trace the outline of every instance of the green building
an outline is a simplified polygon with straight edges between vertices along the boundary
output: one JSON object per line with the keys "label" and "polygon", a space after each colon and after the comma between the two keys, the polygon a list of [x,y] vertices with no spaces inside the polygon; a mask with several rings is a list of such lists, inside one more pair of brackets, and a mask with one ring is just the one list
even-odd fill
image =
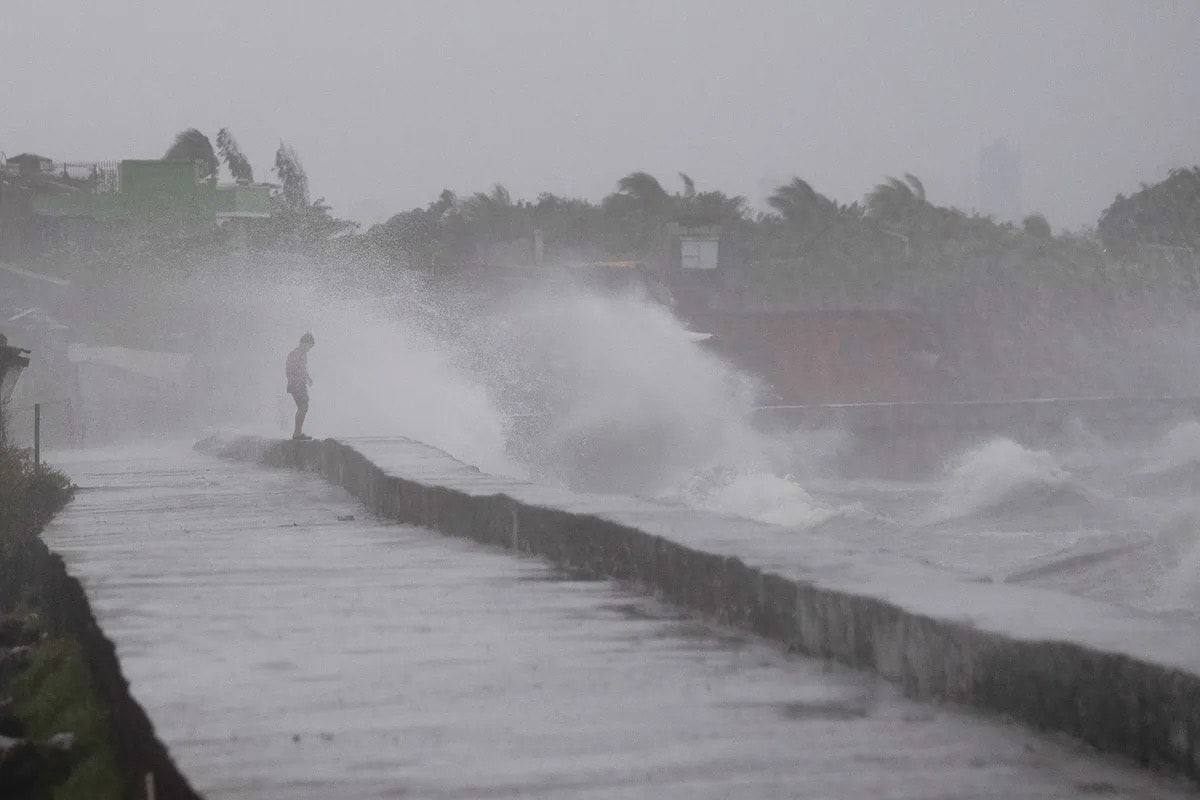
{"label": "green building", "polygon": [[140,160],[92,163],[61,163],[42,156],[26,153],[0,161],[0,260],[18,263],[41,255],[60,241],[84,243],[115,229],[146,229],[197,228],[235,221],[244,226],[271,217],[271,186],[264,184],[239,183],[220,185],[214,180],[201,180],[198,164],[186,161]]}
{"label": "green building", "polygon": [[270,217],[270,187],[263,184],[241,184],[223,185],[200,179],[199,167],[196,163],[153,160],[124,160],[114,168],[107,165],[62,165],[60,173],[48,174],[45,191],[33,191],[30,196],[30,213],[42,217],[77,218],[99,221],[143,222],[153,224],[194,224],[215,223],[238,218],[249,219]]}

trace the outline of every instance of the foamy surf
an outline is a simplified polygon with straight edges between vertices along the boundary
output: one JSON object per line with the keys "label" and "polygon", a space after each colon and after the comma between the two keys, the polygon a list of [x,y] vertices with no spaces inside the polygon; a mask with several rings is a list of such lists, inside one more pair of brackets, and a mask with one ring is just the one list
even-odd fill
{"label": "foamy surf", "polygon": [[660,498],[710,512],[751,519],[769,524],[799,529],[811,529],[851,509],[832,506],[815,499],[791,475],[781,476],[768,473],[719,470],[696,475],[681,489],[663,494]]}
{"label": "foamy surf", "polygon": [[1134,471],[1134,475],[1143,483],[1152,478],[1176,479],[1191,474],[1200,478],[1200,421],[1187,421],[1173,427],[1140,459],[1141,463]]}
{"label": "foamy surf", "polygon": [[1011,510],[1016,511],[1061,504],[1086,503],[1091,499],[1092,492],[1081,484],[1046,451],[1028,449],[1008,438],[997,438],[963,454],[952,462],[943,483],[939,499],[926,522],[931,523]]}
{"label": "foamy surf", "polygon": [[1195,611],[1200,608],[1200,541],[1196,541],[1184,554],[1182,559],[1172,568],[1165,572],[1158,583],[1158,592],[1155,599],[1159,610],[1182,610]]}

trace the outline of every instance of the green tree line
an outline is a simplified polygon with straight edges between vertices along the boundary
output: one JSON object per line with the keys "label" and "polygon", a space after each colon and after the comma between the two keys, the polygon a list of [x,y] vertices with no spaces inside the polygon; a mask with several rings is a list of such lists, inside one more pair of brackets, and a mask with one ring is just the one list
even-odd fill
{"label": "green tree line", "polygon": [[[779,186],[768,196],[766,210],[754,211],[744,197],[700,185],[683,172],[668,184],[644,171],[633,171],[616,180],[612,192],[598,201],[543,192],[532,199],[517,198],[502,184],[463,195],[446,188],[423,206],[404,211],[365,229],[334,216],[322,198],[311,200],[307,174],[295,149],[281,141],[272,167],[272,219],[254,229],[249,246],[260,250],[284,249],[324,258],[337,258],[381,270],[487,264],[492,246],[528,240],[539,231],[547,263],[624,259],[653,259],[661,252],[663,226],[672,221],[687,226],[720,225],[723,246],[735,251],[741,279],[750,290],[777,297],[828,290],[850,297],[963,279],[982,270],[1001,271],[1039,284],[1183,287],[1195,289],[1200,281],[1200,167],[1174,170],[1162,181],[1114,198],[1091,229],[1055,232],[1044,215],[1031,214],[1018,224],[932,202],[917,175],[886,176],[860,201],[842,205],[798,176]],[[218,131],[215,147],[203,132],[190,129],[178,134],[164,158],[196,160],[204,178],[215,180],[222,163],[236,180],[253,182],[255,171],[228,128]],[[228,231],[193,232],[160,237],[149,247],[157,258],[170,255],[185,263],[215,254],[228,246]]]}

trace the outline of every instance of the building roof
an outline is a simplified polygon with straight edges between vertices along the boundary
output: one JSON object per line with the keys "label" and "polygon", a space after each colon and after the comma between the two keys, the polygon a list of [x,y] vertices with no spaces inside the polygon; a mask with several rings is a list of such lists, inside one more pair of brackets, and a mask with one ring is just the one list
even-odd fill
{"label": "building roof", "polygon": [[6,158],[7,162],[15,162],[44,161],[53,162],[51,158],[27,152]]}

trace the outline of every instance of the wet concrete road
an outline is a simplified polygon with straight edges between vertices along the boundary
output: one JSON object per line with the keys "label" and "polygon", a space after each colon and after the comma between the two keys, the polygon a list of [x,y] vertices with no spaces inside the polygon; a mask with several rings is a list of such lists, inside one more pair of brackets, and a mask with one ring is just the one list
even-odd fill
{"label": "wet concrete road", "polygon": [[167,451],[95,452],[57,458],[84,490],[45,534],[84,585],[133,687],[185,774],[210,798],[439,798],[532,797],[783,798],[915,798],[1194,797],[1191,786],[1091,755],[1075,744],[956,710],[908,703],[871,676],[792,657],[751,637],[704,625],[614,583],[572,580],[540,562],[418,529],[370,519],[352,497],[315,476],[211,459],[180,448]]}

